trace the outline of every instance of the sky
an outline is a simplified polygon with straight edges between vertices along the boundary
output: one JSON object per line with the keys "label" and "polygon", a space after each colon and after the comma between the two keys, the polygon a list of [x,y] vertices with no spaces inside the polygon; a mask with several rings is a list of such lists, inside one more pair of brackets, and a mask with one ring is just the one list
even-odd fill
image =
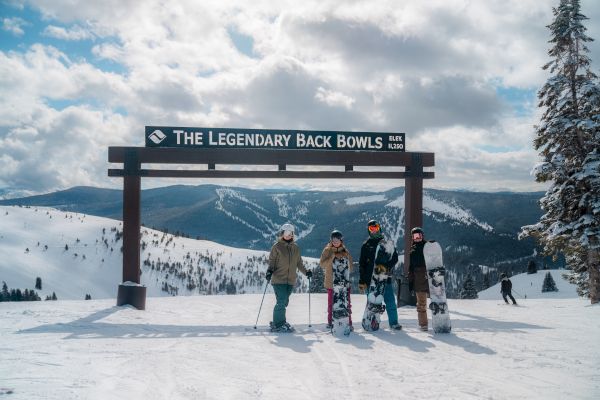
{"label": "sky", "polygon": [[[120,167],[107,162],[108,146],[143,146],[145,125],[391,132],[405,132],[407,151],[435,152],[435,179],[426,181],[424,187],[479,191],[530,191],[545,189],[529,173],[539,158],[532,146],[534,127],[540,117],[535,95],[548,76],[541,68],[546,63],[552,8],[559,0],[469,1],[465,0],[411,1],[160,1],[108,0],[100,2],[69,0],[0,0],[0,195],[44,193],[80,185],[122,188],[121,178],[108,178],[107,169]],[[263,188],[279,187],[333,190],[387,190],[404,182],[375,180],[363,181],[202,180],[143,179],[143,187],[211,183]],[[600,12],[592,0],[584,0],[581,5],[590,37],[600,39]],[[595,41],[589,45],[593,71],[599,73],[600,45]]]}

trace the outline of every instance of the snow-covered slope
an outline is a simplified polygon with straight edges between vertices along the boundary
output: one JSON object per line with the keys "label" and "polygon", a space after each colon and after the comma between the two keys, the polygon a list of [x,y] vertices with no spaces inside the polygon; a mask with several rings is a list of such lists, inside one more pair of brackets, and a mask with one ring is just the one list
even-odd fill
{"label": "snow-covered slope", "polygon": [[[528,274],[524,273],[509,277],[512,283],[513,295],[517,301],[524,298],[531,299],[546,299],[569,298],[577,298],[576,286],[566,281],[562,276],[563,270],[540,270],[535,274]],[[500,292],[500,283],[497,284],[485,290],[479,292],[479,299],[491,300],[492,299],[502,299]],[[558,292],[548,292],[542,293],[543,282],[547,272],[550,273],[555,281]]]}
{"label": "snow-covered slope", "polygon": [[[449,300],[453,326],[451,334],[439,335],[418,331],[415,308],[399,308],[400,323],[404,325],[404,331],[389,331],[385,316],[381,331],[366,334],[356,323],[356,330],[349,338],[335,339],[325,328],[326,295],[311,295],[312,327],[308,327],[308,294],[292,294],[287,318],[299,330],[292,334],[270,334],[266,329],[274,304],[274,295],[266,294],[257,330],[253,330],[262,294],[245,295],[159,298],[148,298],[146,311],[114,306],[113,300],[0,303],[0,398],[15,399],[171,399],[263,399],[267,400],[326,399],[492,399],[496,400],[537,399],[597,399],[600,392],[600,341],[600,308],[580,299],[525,299],[520,307],[505,307],[492,300]],[[365,296],[352,297],[356,318],[365,305]]]}
{"label": "snow-covered slope", "polygon": [[[0,206],[0,282],[5,281],[9,288],[34,289],[36,276],[42,278],[42,290],[37,291],[42,299],[55,292],[59,299],[83,299],[87,293],[94,298],[115,298],[118,284],[122,281],[121,221],[39,207],[20,207]],[[183,238],[142,227],[142,283],[147,286],[148,296],[233,293],[260,293],[264,287],[264,275],[267,265],[268,252],[233,248],[208,241]],[[314,268],[316,260],[309,258],[303,258],[310,268]],[[302,278],[300,290],[306,291],[307,281]]]}

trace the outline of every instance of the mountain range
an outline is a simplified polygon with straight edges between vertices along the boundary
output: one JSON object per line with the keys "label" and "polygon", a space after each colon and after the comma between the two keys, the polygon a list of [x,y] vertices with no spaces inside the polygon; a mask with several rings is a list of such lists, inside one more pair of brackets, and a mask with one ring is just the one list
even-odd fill
{"label": "mountain range", "polygon": [[[346,192],[259,190],[211,185],[190,186],[178,185],[144,190],[141,196],[142,222],[145,226],[187,237],[208,240],[232,247],[268,251],[274,241],[277,230],[284,223],[289,222],[295,225],[302,254],[309,257],[319,257],[332,229],[343,231],[346,245],[357,260],[360,253],[360,246],[367,236],[366,224],[369,219],[376,219],[381,223],[384,233],[396,242],[399,253],[403,254],[404,218],[404,188],[398,188],[382,192]],[[523,272],[531,259],[542,265],[553,263],[537,255],[535,243],[532,239],[518,240],[517,235],[522,225],[535,223],[542,214],[538,204],[541,193],[480,193],[424,189],[424,228],[427,239],[434,239],[441,243],[444,250],[444,259],[448,272],[448,295],[457,295],[467,274],[482,286],[484,281],[495,282],[500,272]],[[116,219],[122,219],[122,191],[89,187],[75,187],[70,189],[43,195],[1,200],[0,205],[43,206],[60,210]]]}

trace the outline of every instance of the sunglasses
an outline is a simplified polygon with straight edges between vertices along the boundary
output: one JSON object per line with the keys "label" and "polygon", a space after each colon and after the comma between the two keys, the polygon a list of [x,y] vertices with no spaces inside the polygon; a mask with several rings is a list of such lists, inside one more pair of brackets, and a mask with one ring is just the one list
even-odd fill
{"label": "sunglasses", "polygon": [[369,225],[368,228],[369,232],[376,232],[380,230],[380,226],[378,225]]}

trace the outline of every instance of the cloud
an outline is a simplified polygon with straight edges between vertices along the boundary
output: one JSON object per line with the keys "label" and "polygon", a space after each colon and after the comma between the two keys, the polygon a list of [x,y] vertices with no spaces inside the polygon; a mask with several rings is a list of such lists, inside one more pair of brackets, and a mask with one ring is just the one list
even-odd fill
{"label": "cloud", "polygon": [[11,18],[2,18],[2,28],[3,30],[11,33],[16,36],[21,36],[25,33],[22,27],[28,25],[26,21],[22,19],[17,17]]}
{"label": "cloud", "polygon": [[355,103],[355,99],[342,93],[326,89],[322,87],[318,87],[315,96],[316,99],[330,106],[335,107],[343,107],[347,109],[351,109],[353,104]]}
{"label": "cloud", "polygon": [[[106,146],[143,144],[143,125],[166,125],[406,132],[408,150],[436,152],[436,180],[429,185],[475,189],[536,188],[528,172],[538,159],[532,148],[533,126],[540,118],[529,97],[547,78],[541,67],[547,60],[549,32],[545,26],[551,21],[553,1],[492,0],[483,2],[459,0],[353,2],[325,1],[180,1],[117,1],[29,0],[26,6],[41,14],[43,42],[18,46],[0,54],[0,186],[29,190],[47,190],[85,184],[121,184],[106,178]],[[347,187],[375,189],[388,183],[350,181]],[[600,40],[600,23],[597,19],[585,21],[591,35]],[[293,182],[300,187],[331,187],[331,183]],[[598,15],[591,1],[582,1],[584,14]],[[595,65],[600,61],[599,46],[590,44]],[[116,73],[102,70],[103,62],[118,66]],[[526,95],[521,99],[506,97],[510,89]],[[54,47],[43,41],[50,38],[63,40]],[[15,17],[16,27],[22,30],[26,20]],[[279,185],[263,179],[261,185]]]}
{"label": "cloud", "polygon": [[46,36],[55,38],[63,40],[76,41],[90,39],[94,38],[94,36],[89,30],[85,29],[80,26],[74,26],[73,28],[69,29],[62,27],[52,25],[48,25],[44,30],[42,34]]}

